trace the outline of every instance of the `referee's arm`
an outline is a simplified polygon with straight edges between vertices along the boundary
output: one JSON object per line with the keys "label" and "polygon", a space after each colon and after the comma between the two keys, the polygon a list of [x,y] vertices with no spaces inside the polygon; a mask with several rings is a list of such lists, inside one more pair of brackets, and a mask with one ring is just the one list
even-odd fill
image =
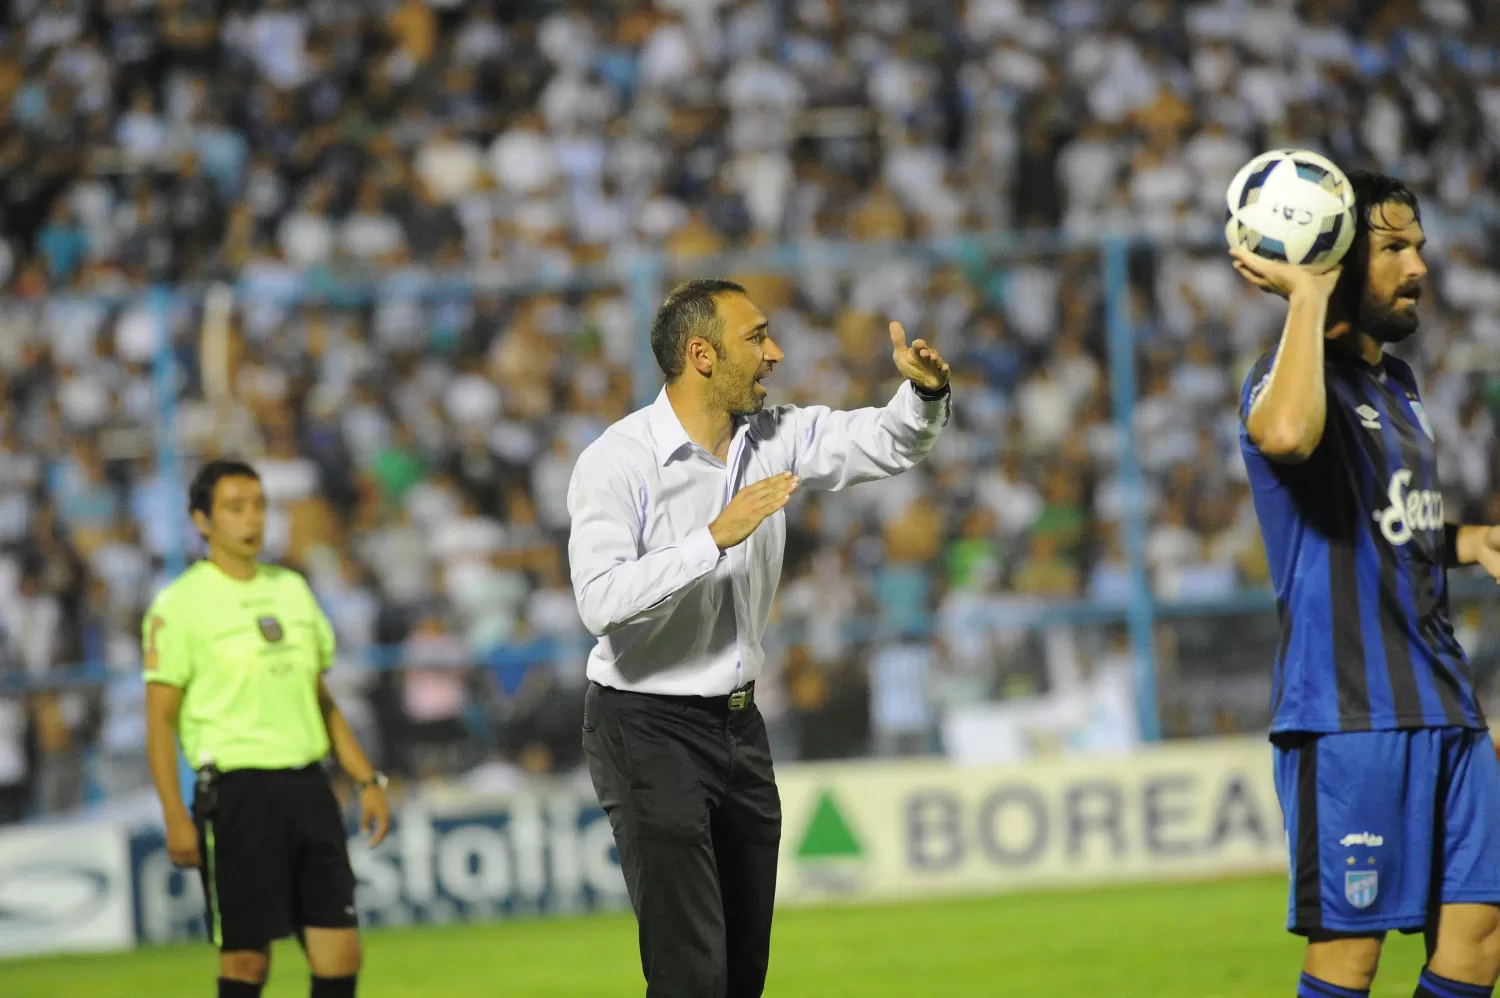
{"label": "referee's arm", "polygon": [[316,634],[319,673],[317,681],[317,693],[319,708],[334,758],[358,787],[361,812],[360,826],[370,834],[369,845],[373,848],[384,839],[389,829],[390,809],[383,787],[377,780],[377,771],[368,759],[327,685],[323,674],[333,663],[336,638],[331,624],[318,606],[309,589],[307,598],[314,603],[313,616]]}
{"label": "referee's arm", "polygon": [[334,757],[341,767],[360,788],[361,828],[370,834],[369,844],[372,848],[380,843],[388,833],[390,818],[389,805],[382,788],[376,783],[376,770],[369,761],[348,723],[335,701],[322,676],[318,680],[318,700]]}
{"label": "referee's arm", "polygon": [[148,614],[143,623],[143,648],[146,685],[147,756],[154,783],[162,806],[169,856],[175,864],[185,867],[197,866],[200,860],[197,829],[183,799],[179,779],[177,739],[178,720],[185,690],[192,677],[191,639],[183,625],[169,622],[167,611],[158,603]]}

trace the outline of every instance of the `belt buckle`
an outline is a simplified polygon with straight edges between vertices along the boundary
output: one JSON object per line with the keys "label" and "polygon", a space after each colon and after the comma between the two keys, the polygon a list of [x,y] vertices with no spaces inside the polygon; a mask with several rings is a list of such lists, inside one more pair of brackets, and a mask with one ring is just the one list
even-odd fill
{"label": "belt buckle", "polygon": [[732,692],[729,696],[728,701],[728,706],[731,711],[738,711],[744,709],[747,705],[749,697],[749,691],[743,689]]}

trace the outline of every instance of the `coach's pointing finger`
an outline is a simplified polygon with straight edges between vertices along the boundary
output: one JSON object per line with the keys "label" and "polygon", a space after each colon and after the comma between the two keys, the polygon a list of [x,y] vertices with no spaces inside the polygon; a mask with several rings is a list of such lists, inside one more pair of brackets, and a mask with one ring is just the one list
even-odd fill
{"label": "coach's pointing finger", "polygon": [[900,322],[896,321],[889,322],[889,332],[894,350],[898,351],[904,351],[907,347],[906,339],[904,328]]}

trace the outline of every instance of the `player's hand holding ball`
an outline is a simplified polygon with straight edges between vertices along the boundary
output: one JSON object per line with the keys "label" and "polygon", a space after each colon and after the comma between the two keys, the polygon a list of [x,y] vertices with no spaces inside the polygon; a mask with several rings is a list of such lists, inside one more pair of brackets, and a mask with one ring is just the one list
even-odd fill
{"label": "player's hand holding ball", "polygon": [[1226,193],[1227,220],[1225,230],[1235,268],[1250,284],[1288,299],[1295,293],[1319,293],[1325,301],[1337,283],[1341,262],[1352,242],[1355,228],[1353,187],[1341,170],[1328,159],[1310,151],[1281,149],[1257,155],[1236,174]]}
{"label": "player's hand holding ball", "polygon": [[901,323],[892,321],[889,327],[895,364],[901,375],[923,389],[932,392],[941,391],[948,383],[951,371],[949,366],[935,349],[922,339],[917,339],[907,346],[904,329]]}
{"label": "player's hand holding ball", "polygon": [[1282,261],[1274,261],[1255,254],[1241,247],[1235,247],[1229,251],[1234,260],[1233,266],[1248,282],[1263,290],[1288,299],[1298,293],[1319,295],[1324,301],[1332,294],[1341,272],[1341,266],[1336,266],[1318,273],[1313,273],[1302,267]]}

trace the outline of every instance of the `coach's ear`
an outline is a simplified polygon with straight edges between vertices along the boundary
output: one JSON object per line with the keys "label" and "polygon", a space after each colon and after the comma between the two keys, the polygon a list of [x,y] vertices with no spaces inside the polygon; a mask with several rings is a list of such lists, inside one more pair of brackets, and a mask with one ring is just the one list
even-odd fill
{"label": "coach's ear", "polygon": [[685,370],[690,367],[703,377],[711,377],[714,367],[719,359],[717,350],[707,339],[700,337],[690,337],[685,348]]}
{"label": "coach's ear", "polygon": [[200,510],[191,510],[191,519],[200,536],[206,539],[211,531],[211,524],[207,515]]}

